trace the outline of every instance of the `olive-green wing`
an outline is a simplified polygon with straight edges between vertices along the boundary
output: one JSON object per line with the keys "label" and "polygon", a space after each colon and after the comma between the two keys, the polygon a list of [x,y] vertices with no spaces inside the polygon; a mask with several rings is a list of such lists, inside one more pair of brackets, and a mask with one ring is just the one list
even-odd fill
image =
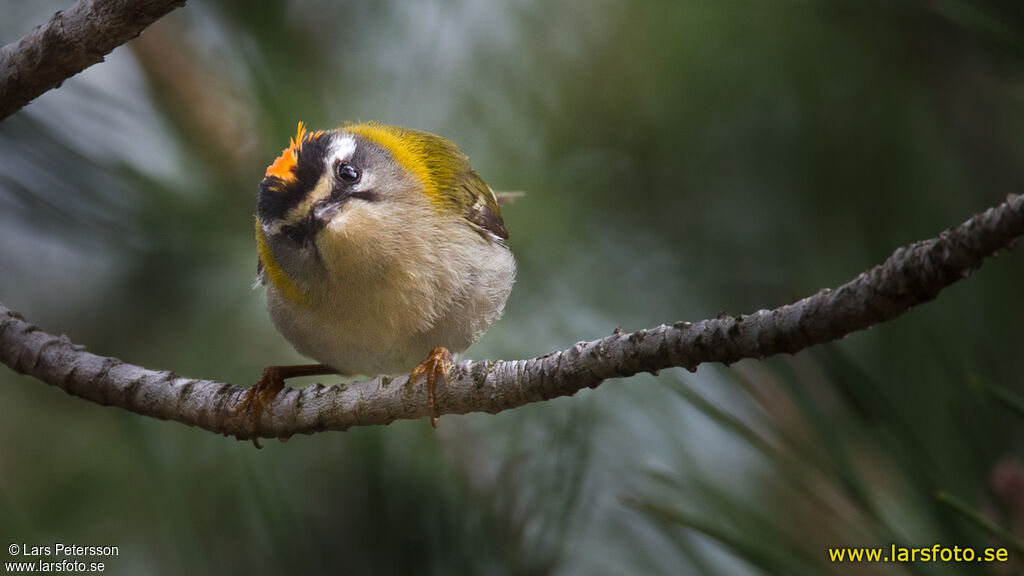
{"label": "olive-green wing", "polygon": [[469,204],[464,213],[464,217],[479,230],[502,240],[507,240],[509,235],[504,225],[496,195],[475,173],[470,172],[460,185]]}

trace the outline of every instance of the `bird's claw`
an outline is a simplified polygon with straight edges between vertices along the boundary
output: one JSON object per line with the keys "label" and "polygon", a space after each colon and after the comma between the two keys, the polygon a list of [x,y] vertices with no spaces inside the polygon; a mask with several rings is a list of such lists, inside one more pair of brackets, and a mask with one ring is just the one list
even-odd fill
{"label": "bird's claw", "polygon": [[251,411],[251,424],[252,440],[256,448],[261,448],[258,439],[259,423],[263,412],[267,406],[285,386],[284,382],[285,378],[279,366],[272,366],[265,368],[260,379],[248,389],[242,399],[232,410],[233,412],[246,411]]}
{"label": "bird's claw", "polygon": [[414,384],[425,375],[428,394],[428,402],[431,425],[436,428],[439,417],[436,410],[436,385],[439,379],[448,384],[448,373],[452,367],[452,354],[446,347],[437,347],[432,350],[426,359],[414,368],[409,377],[409,382]]}

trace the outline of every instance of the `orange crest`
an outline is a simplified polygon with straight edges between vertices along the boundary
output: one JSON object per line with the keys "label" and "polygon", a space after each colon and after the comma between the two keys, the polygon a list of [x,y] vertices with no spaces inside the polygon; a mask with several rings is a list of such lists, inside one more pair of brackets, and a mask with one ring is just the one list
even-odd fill
{"label": "orange crest", "polygon": [[275,177],[286,183],[291,183],[295,181],[295,176],[293,170],[297,164],[299,151],[305,141],[318,138],[323,134],[322,130],[306,134],[307,132],[304,123],[300,121],[298,124],[296,136],[290,140],[290,144],[275,160],[267,169],[265,175],[266,178]]}

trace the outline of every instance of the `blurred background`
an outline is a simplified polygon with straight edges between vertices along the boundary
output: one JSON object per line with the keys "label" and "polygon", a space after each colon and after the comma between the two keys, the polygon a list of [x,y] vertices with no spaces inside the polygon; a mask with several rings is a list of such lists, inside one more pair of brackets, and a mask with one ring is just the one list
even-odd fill
{"label": "blurred background", "polygon": [[[1017,0],[595,0],[591,1],[489,0],[290,1],[193,0],[124,47],[0,124],[0,300],[46,330],[133,363],[248,386],[267,365],[302,361],[273,329],[253,281],[256,262],[251,230],[257,183],[302,120],[315,129],[353,120],[378,120],[435,132],[458,142],[493,188],[529,192],[504,213],[521,273],[504,316],[466,356],[473,359],[530,357],[624,329],[772,308],[845,281],[886,258],[896,247],[931,236],[1024,189],[1024,5]],[[596,390],[495,415],[445,416],[435,432],[425,420],[265,443],[263,447],[85,402],[0,367],[0,542],[120,546],[106,572],[117,574],[894,574],[1015,574],[1022,568],[1024,525],[1024,252],[1018,248],[900,319],[796,355],[608,382]],[[827,548],[840,546],[1009,547],[1011,562],[1000,564],[830,564]],[[15,41],[71,2],[2,0],[0,44]]]}

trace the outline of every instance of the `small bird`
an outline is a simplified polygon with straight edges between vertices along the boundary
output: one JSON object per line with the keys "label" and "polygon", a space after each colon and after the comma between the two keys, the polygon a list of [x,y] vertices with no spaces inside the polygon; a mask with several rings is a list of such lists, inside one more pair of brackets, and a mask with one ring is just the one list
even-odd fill
{"label": "small bird", "polygon": [[501,315],[514,281],[516,268],[496,195],[471,166],[465,154],[454,143],[430,133],[376,123],[348,124],[333,130],[307,131],[300,121],[295,138],[266,171],[258,192],[255,236],[259,261],[256,285],[265,284],[267,306],[275,327],[300,353],[320,363],[312,365],[268,367],[238,407],[253,409],[255,423],[264,407],[283,387],[285,379],[296,376],[336,373],[346,375],[410,374],[413,381],[426,376],[432,424],[436,425],[434,386],[451,368],[451,355],[468,349]]}

